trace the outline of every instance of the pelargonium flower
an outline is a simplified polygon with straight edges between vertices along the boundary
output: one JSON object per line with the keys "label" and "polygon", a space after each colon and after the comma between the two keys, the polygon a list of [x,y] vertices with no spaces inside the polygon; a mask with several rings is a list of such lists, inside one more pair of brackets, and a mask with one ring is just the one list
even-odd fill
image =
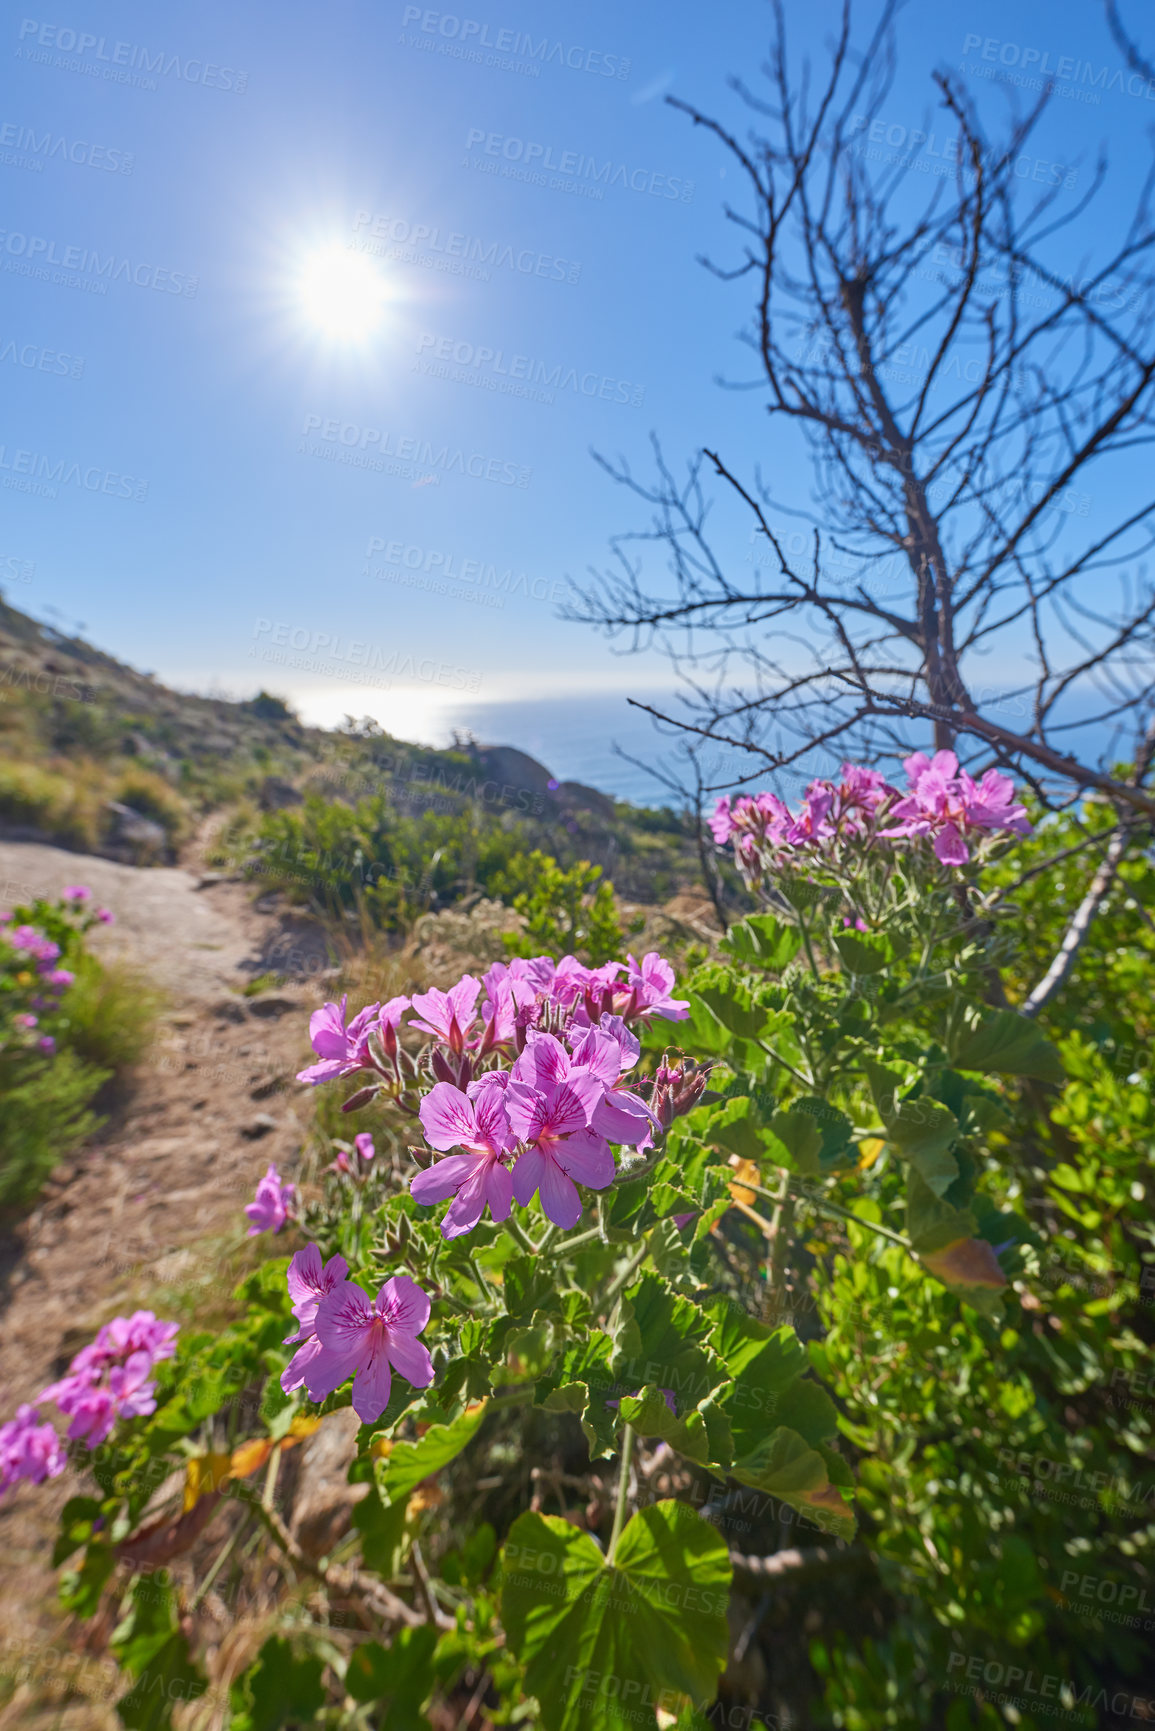
{"label": "pelargonium flower", "polygon": [[636,1014],[644,1018],[657,1015],[670,1020],[684,1020],[690,1013],[690,1001],[673,999],[670,994],[675,982],[674,968],[657,951],[650,951],[639,964],[631,954],[627,956],[628,972],[626,981],[631,993],[631,1004],[625,1015]]}
{"label": "pelargonium flower", "polygon": [[465,1094],[446,1082],[438,1082],[422,1101],[418,1111],[427,1142],[440,1151],[458,1148],[464,1151],[439,1161],[417,1175],[410,1181],[410,1194],[423,1206],[454,1197],[441,1225],[442,1235],[449,1240],[472,1229],[488,1206],[495,1222],[509,1218],[513,1195],[512,1178],[504,1159],[516,1144],[504,1106],[505,1090],[494,1073],[472,1082]]}
{"label": "pelargonium flower", "polygon": [[895,804],[890,815],[899,822],[881,833],[893,839],[933,834],[934,853],[944,865],[963,865],[970,859],[967,832],[1003,830],[1020,835],[1030,834],[1031,826],[1024,806],[1015,802],[1013,780],[993,769],[986,771],[979,785],[960,767],[953,751],[939,750],[931,760],[918,751],[904,761],[910,792]]}
{"label": "pelargonium flower", "polygon": [[14,948],[29,955],[41,963],[50,963],[56,960],[61,954],[60,946],[33,927],[25,923],[6,934],[7,940]]}
{"label": "pelargonium flower", "polygon": [[352,1407],[364,1423],[375,1423],[388,1404],[393,1368],[416,1388],[428,1387],[435,1373],[427,1348],[416,1338],[429,1323],[430,1299],[410,1277],[403,1275],[387,1279],[373,1300],[354,1282],[341,1282],[318,1303],[314,1325],[318,1348],[307,1368],[304,1382],[311,1400],[322,1400],[353,1375]]}
{"label": "pelargonium flower", "polygon": [[96,917],[99,922],[107,925],[114,923],[114,916],[110,910],[102,907],[96,910]]}
{"label": "pelargonium flower", "polygon": [[465,1048],[467,1034],[475,1019],[475,1006],[481,990],[481,981],[466,973],[448,993],[433,988],[426,992],[413,995],[412,1004],[415,1011],[424,1019],[410,1024],[413,1028],[431,1035],[447,1044],[454,1053],[460,1054]]}
{"label": "pelargonium flower", "polygon": [[372,1135],[368,1132],[360,1132],[354,1138],[354,1146],[359,1157],[367,1162],[375,1158],[375,1148]]}
{"label": "pelargonium flower", "polygon": [[72,985],[75,980],[75,974],[70,970],[63,968],[54,968],[44,976],[44,983],[50,988],[57,991],[61,991]]}
{"label": "pelargonium flower", "polygon": [[573,1226],[581,1216],[582,1206],[574,1179],[594,1189],[604,1189],[614,1180],[614,1158],[605,1138],[589,1126],[591,1117],[605,1090],[599,1077],[590,1070],[574,1070],[565,1081],[538,1086],[512,1079],[503,1093],[506,1112],[513,1134],[525,1145],[512,1170],[513,1193],[520,1206],[527,1206],[539,1190],[543,1211],[552,1222],[565,1229]]}
{"label": "pelargonium flower", "polygon": [[50,1035],[43,1035],[38,1040],[37,1044],[40,1051],[46,1055],[51,1055],[55,1053],[56,1047],[56,1041],[54,1037]]}
{"label": "pelargonium flower", "polygon": [[591,1127],[610,1142],[630,1146],[650,1142],[654,1128],[661,1128],[659,1121],[640,1096],[619,1085],[621,1076],[636,1064],[640,1055],[640,1043],[621,1018],[605,1014],[597,1028],[587,1030],[574,1047],[572,1061],[574,1068],[587,1068],[600,1079],[604,1091],[591,1116]]}
{"label": "pelargonium flower", "polygon": [[409,1005],[409,998],[396,997],[383,1006],[379,1003],[368,1004],[346,1027],[347,993],[339,1004],[327,1003],[310,1016],[310,1042],[321,1061],[297,1073],[297,1079],[312,1086],[363,1070],[376,1067],[368,1044],[370,1032],[377,1031],[386,1050],[396,1051],[396,1032],[401,1016]]}
{"label": "pelargonium flower", "polygon": [[294,1186],[282,1180],[275,1165],[270,1163],[264,1176],[259,1180],[253,1202],[245,1206],[244,1213],[253,1223],[249,1229],[248,1236],[254,1236],[268,1230],[278,1233],[288,1217],[289,1209],[295,1190]]}
{"label": "pelargonium flower", "polygon": [[0,1495],[15,1481],[23,1479],[38,1484],[63,1472],[67,1464],[67,1457],[60,1439],[52,1425],[46,1421],[41,1422],[34,1407],[28,1404],[18,1406],[16,1417],[0,1426]]}
{"label": "pelargonium flower", "polygon": [[160,1321],[152,1311],[139,1310],[128,1317],[117,1317],[100,1329],[95,1339],[75,1355],[64,1378],[44,1389],[38,1397],[38,1405],[51,1400],[72,1420],[68,1434],[75,1440],[83,1440],[93,1449],[106,1439],[118,1419],[150,1414],[156,1409],[155,1385],[151,1379],[156,1363],[173,1355],[179,1324]]}
{"label": "pelargonium flower", "polygon": [[64,888],[61,892],[61,899],[78,903],[90,900],[92,896],[92,890],[85,886],[73,885]]}
{"label": "pelargonium flower", "polygon": [[309,1244],[292,1258],[286,1275],[289,1294],[293,1300],[292,1311],[298,1323],[298,1331],[285,1338],[284,1344],[297,1344],[299,1349],[281,1375],[281,1385],[286,1394],[304,1385],[308,1369],[321,1350],[314,1331],[316,1314],[320,1301],[348,1279],[348,1263],[338,1254],[324,1263],[317,1245]]}

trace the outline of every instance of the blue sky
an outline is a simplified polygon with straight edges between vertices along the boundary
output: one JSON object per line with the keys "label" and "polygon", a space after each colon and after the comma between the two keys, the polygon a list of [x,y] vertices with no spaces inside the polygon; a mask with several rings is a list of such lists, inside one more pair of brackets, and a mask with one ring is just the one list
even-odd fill
{"label": "blue sky", "polygon": [[[736,121],[727,73],[754,74],[769,35],[766,7],[467,0],[456,13],[395,3],[116,5],[70,0],[69,10],[9,11],[3,31],[0,413],[3,477],[0,582],[15,605],[85,631],[100,646],[180,687],[247,697],[262,684],[290,697],[310,721],[371,713],[398,735],[443,741],[453,723],[539,751],[556,770],[640,794],[641,783],[609,757],[611,739],[651,749],[624,698],[666,692],[670,676],[657,656],[620,657],[587,629],[555,617],[569,578],[602,561],[608,536],[636,521],[635,509],[590,460],[591,446],[646,470],[651,430],[674,461],[715,440],[741,464],[759,460],[781,496],[807,500],[809,469],[793,434],[767,428],[755,395],[720,392],[715,375],[742,376],[743,292],[712,281],[693,260],[725,245],[722,199],[738,192],[718,148],[661,100],[670,91]],[[980,68],[1041,64],[1070,79],[1122,64],[1094,3],[969,3],[964,8],[911,7],[901,20],[893,135],[923,125],[936,64],[963,69],[992,120],[1006,95]],[[1078,176],[1106,144],[1114,176],[1098,207],[1108,219],[1123,209],[1147,158],[1155,103],[1116,84],[1097,101],[1055,100],[1031,149]],[[798,50],[819,53],[836,17],[830,0],[787,1]],[[721,542],[736,562],[750,555],[747,523],[722,516]],[[585,171],[612,162],[608,185]]]}

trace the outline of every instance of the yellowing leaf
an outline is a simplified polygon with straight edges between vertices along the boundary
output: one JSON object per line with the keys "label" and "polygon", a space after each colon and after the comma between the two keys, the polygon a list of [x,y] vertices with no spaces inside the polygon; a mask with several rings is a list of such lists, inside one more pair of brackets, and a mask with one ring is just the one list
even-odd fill
{"label": "yellowing leaf", "polygon": [[998,1289],[1007,1286],[1007,1280],[991,1245],[984,1240],[973,1237],[955,1240],[940,1249],[922,1254],[923,1264],[949,1287]]}
{"label": "yellowing leaf", "polygon": [[243,1479],[260,1468],[268,1459],[274,1445],[269,1438],[258,1438],[241,1445],[232,1453],[232,1476]]}
{"label": "yellowing leaf", "polygon": [[287,1435],[294,1440],[300,1440],[313,1434],[319,1429],[323,1419],[318,1415],[298,1414],[291,1422]]}
{"label": "yellowing leaf", "polygon": [[754,1204],[757,1192],[746,1187],[751,1183],[760,1185],[761,1171],[754,1162],[735,1154],[730,1156],[728,1164],[733,1168],[737,1179],[746,1181],[730,1184],[730,1194],[735,1201],[748,1207]]}
{"label": "yellowing leaf", "polygon": [[873,1164],[885,1146],[885,1141],[880,1138],[866,1138],[859,1145],[858,1170],[865,1170]]}
{"label": "yellowing leaf", "polygon": [[232,1472],[232,1456],[228,1453],[211,1452],[187,1461],[183,1506],[184,1512],[190,1512],[203,1496],[218,1489],[222,1483],[230,1477]]}
{"label": "yellowing leaf", "polygon": [[370,1446],[370,1456],[374,1459],[382,1458],[387,1459],[393,1450],[394,1444],[392,1440],[382,1435],[378,1435],[373,1440]]}

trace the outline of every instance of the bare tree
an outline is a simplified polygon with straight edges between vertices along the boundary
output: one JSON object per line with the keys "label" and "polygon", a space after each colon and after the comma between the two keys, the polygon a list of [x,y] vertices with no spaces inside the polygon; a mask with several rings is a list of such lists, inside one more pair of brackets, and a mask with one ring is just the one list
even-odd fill
{"label": "bare tree", "polygon": [[[699,452],[677,477],[655,440],[653,480],[638,480],[624,460],[599,462],[649,507],[649,524],[614,539],[611,567],[593,577],[570,616],[669,655],[683,687],[674,720],[689,733],[744,751],[752,779],[788,765],[817,766],[823,751],[885,762],[927,731],[968,763],[1010,766],[1052,805],[1088,788],[1149,821],[1155,798],[1144,778],[1113,773],[1114,759],[1136,762],[1155,698],[1155,594],[1142,561],[1155,540],[1155,493],[1144,451],[1151,444],[1155,345],[1150,173],[1121,232],[1110,238],[1097,201],[1106,163],[1027,190],[1019,168],[1043,110],[1009,115],[998,141],[989,138],[959,77],[935,75],[937,113],[912,130],[923,141],[934,128],[951,170],[928,185],[917,158],[877,149],[893,84],[896,5],[886,3],[872,37],[856,51],[847,0],[824,80],[791,66],[782,0],[775,0],[775,32],[759,92],[730,81],[749,118],[743,136],[682,101],[668,99],[717,142],[739,168],[747,199],[725,211],[737,234],[736,257],[704,265],[725,281],[748,281],[755,305],[745,339],[757,363],[754,377],[733,387],[762,390],[772,422],[796,429],[808,447],[815,485],[805,508],[778,498],[760,463],[718,448]],[[742,567],[732,505],[755,532],[761,561]],[[785,522],[807,522],[806,555],[788,553]],[[1096,258],[1083,260],[1092,211]]]}

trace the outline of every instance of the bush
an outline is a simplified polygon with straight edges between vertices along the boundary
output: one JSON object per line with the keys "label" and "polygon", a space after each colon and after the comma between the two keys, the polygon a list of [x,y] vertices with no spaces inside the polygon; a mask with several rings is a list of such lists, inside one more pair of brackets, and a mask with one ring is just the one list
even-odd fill
{"label": "bush", "polygon": [[40,832],[50,841],[77,850],[92,851],[98,846],[101,817],[100,773],[66,776],[26,763],[0,763],[0,820],[15,827],[26,827]]}
{"label": "bush", "polygon": [[[518,853],[494,880],[494,891],[527,920],[525,933],[505,935],[505,944],[510,953],[528,958],[543,951],[556,954],[572,952],[590,965],[599,966],[613,958],[621,949],[624,933],[617,916],[613,885],[602,879],[602,868],[582,860],[567,871],[554,859],[537,849],[528,855]],[[630,930],[639,930],[643,922],[637,918]]]}
{"label": "bush", "polygon": [[0,1084],[0,1204],[11,1207],[33,1199],[55,1166],[98,1128],[101,1121],[90,1109],[91,1103],[111,1073],[85,1061],[65,1048],[52,1057],[28,1065],[18,1080]]}

